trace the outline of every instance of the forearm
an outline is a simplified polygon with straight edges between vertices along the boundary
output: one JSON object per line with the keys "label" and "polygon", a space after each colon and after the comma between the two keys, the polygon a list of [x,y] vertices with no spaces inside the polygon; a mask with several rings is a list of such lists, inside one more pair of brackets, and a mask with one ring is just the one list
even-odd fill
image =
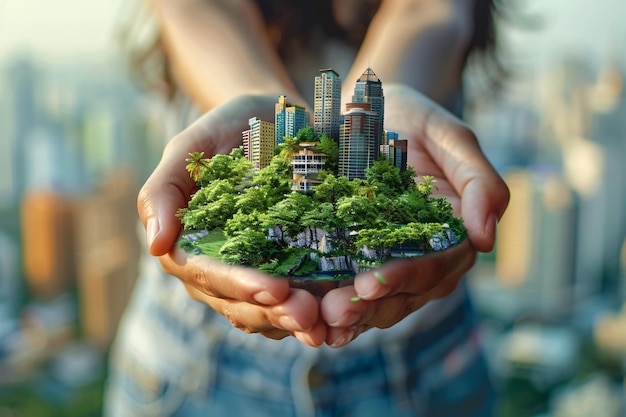
{"label": "forearm", "polygon": [[286,94],[293,102],[303,102],[267,37],[264,30],[262,18],[254,3],[248,0],[149,0],[160,24],[166,53],[171,64],[175,79],[181,87],[204,112],[235,97],[247,94],[270,95]]}
{"label": "forearm", "polygon": [[[366,67],[370,66],[384,83],[400,83],[409,85],[436,101],[440,102],[448,98],[450,94],[459,88],[466,52],[473,29],[473,0],[385,0],[372,22],[352,68],[346,80],[348,85],[356,80]],[[344,103],[350,100],[351,91],[344,91]]]}

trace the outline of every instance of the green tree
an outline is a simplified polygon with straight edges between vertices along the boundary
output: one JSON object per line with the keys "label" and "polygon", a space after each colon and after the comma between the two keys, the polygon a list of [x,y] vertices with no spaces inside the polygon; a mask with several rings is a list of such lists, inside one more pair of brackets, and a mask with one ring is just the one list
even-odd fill
{"label": "green tree", "polygon": [[251,229],[245,229],[227,241],[220,250],[220,254],[225,262],[230,264],[247,265],[255,267],[265,262],[268,258],[272,248],[274,246],[273,242],[267,239],[264,233],[255,231]]}
{"label": "green tree", "polygon": [[308,126],[308,127],[301,128],[296,134],[296,138],[298,143],[303,142],[314,142],[318,141],[318,136],[315,132],[313,127],[312,126]]}
{"label": "green tree", "polygon": [[266,212],[267,208],[267,203],[265,193],[261,188],[257,187],[248,187],[239,194],[236,199],[236,209],[244,213],[250,213],[254,211],[262,212]]}
{"label": "green tree", "polygon": [[224,228],[224,232],[227,236],[231,237],[247,229],[250,229],[254,231],[266,233],[266,213],[264,213],[254,210],[249,213],[245,213],[239,210],[231,218],[226,221]]}
{"label": "green tree", "polygon": [[292,192],[281,201],[269,208],[265,220],[267,228],[276,227],[281,231],[281,239],[284,240],[284,237],[287,236],[293,239],[306,228],[301,221],[302,215],[310,209],[311,205],[310,199],[306,196],[297,192]]}
{"label": "green tree", "polygon": [[373,201],[376,196],[376,192],[378,189],[377,185],[372,184],[368,181],[359,180],[356,184],[357,191],[357,195],[360,196],[366,197],[370,202]]}
{"label": "green tree", "polygon": [[342,223],[346,227],[350,229],[371,228],[377,226],[378,214],[375,208],[366,197],[356,196],[351,196],[349,197],[343,197],[338,201],[336,211],[336,216]]}
{"label": "green tree", "polygon": [[399,168],[391,165],[387,159],[383,158],[375,161],[372,166],[366,170],[366,178],[369,182],[377,187],[380,192],[390,197],[394,197],[403,193],[404,191],[403,182],[401,177]]}
{"label": "green tree", "polygon": [[194,210],[217,200],[222,196],[226,194],[234,195],[234,186],[227,180],[220,179],[222,180],[215,180],[209,183],[196,192],[192,197],[188,205],[189,210]]}
{"label": "green tree", "polygon": [[353,183],[345,177],[336,177],[333,175],[328,175],[323,183],[316,186],[314,190],[314,199],[318,202],[327,202],[332,204],[335,209],[338,200],[343,197],[351,197],[354,193],[355,187]]}
{"label": "green tree", "polygon": [[186,229],[197,230],[211,230],[215,228],[223,228],[228,220],[234,215],[235,199],[234,194],[223,194],[217,199],[195,209],[189,209],[184,215],[182,219]]}
{"label": "green tree", "polygon": [[333,207],[331,203],[319,203],[313,202],[311,208],[302,214],[301,221],[303,226],[309,229],[311,236],[311,240],[319,244],[319,237],[317,233],[318,229],[324,230],[328,232],[334,230],[337,224]]}
{"label": "green tree", "polygon": [[188,157],[185,161],[187,162],[186,169],[189,172],[191,179],[203,186],[202,182],[202,178],[203,170],[207,168],[211,160],[207,158],[203,158],[205,152],[191,152]]}
{"label": "green tree", "polygon": [[423,176],[423,181],[417,184],[417,188],[418,190],[424,197],[429,198],[431,195],[434,187],[434,183],[438,182],[437,181],[433,176],[432,176],[427,175]]}
{"label": "green tree", "polygon": [[325,164],[325,170],[333,174],[333,175],[337,175],[338,171],[338,162],[339,150],[338,143],[333,139],[324,134],[319,139],[320,144],[316,146],[316,150],[326,155]]}

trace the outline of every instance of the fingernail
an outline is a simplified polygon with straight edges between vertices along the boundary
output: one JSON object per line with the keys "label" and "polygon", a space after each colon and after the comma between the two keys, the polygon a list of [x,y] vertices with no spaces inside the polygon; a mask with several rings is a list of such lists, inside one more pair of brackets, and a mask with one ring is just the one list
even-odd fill
{"label": "fingernail", "polygon": [[278,321],[280,325],[284,330],[293,331],[302,331],[306,330],[301,327],[292,317],[288,316],[281,316],[278,320]]}
{"label": "fingernail", "polygon": [[254,300],[260,304],[267,305],[274,305],[276,304],[280,301],[274,297],[270,292],[266,290],[263,290],[256,293],[252,296]]}
{"label": "fingernail", "polygon": [[390,287],[388,286],[386,281],[381,274],[380,278],[383,278],[384,284],[376,274],[380,275],[379,273],[375,273],[376,281],[369,278],[370,277],[366,278],[365,284],[359,285],[359,289],[356,294],[363,299],[368,300],[376,299],[381,297],[385,295],[390,291]]}
{"label": "fingernail", "polygon": [[151,247],[155,239],[159,232],[159,228],[158,219],[157,219],[153,217],[148,220],[146,230],[146,243],[148,248],[152,248]]}
{"label": "fingernail", "polygon": [[360,319],[361,315],[362,314],[352,311],[347,311],[341,318],[334,322],[330,323],[328,323],[329,326],[334,327],[344,327],[349,326],[354,324]]}
{"label": "fingernail", "polygon": [[334,348],[338,348],[343,346],[350,342],[354,337],[355,335],[355,330],[354,328],[350,328],[348,329],[347,329],[338,336],[338,337],[329,345]]}
{"label": "fingernail", "polygon": [[487,218],[485,225],[485,234],[493,240],[495,240],[496,232],[496,228],[498,220],[498,215],[494,213],[491,213]]}

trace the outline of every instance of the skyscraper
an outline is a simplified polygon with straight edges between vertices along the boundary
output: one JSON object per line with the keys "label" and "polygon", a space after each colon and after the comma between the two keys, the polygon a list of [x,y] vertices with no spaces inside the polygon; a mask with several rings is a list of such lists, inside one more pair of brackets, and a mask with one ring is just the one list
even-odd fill
{"label": "skyscraper", "polygon": [[371,111],[377,114],[377,122],[376,131],[378,144],[382,140],[383,136],[384,114],[384,98],[383,94],[382,83],[371,68],[369,66],[358,79],[355,85],[352,101],[356,103],[371,103]]}
{"label": "skyscraper", "polygon": [[294,137],[299,130],[309,125],[309,114],[305,111],[305,107],[295,104],[288,103],[286,96],[280,96],[275,106],[275,145],[278,145],[284,142],[283,138],[286,136]]}
{"label": "skyscraper", "polygon": [[274,154],[275,143],[274,130],[274,123],[263,121],[255,117],[249,119],[249,124],[250,128],[249,133],[249,145],[248,149],[249,159],[252,163],[255,169],[260,169],[269,165]]}
{"label": "skyscraper", "polygon": [[339,138],[339,129],[341,121],[341,95],[342,81],[337,72],[332,69],[321,69],[319,76],[315,77],[314,102],[314,131],[320,136],[324,134],[336,140]]}
{"label": "skyscraper", "polygon": [[371,167],[378,156],[379,152],[379,143],[377,139],[377,114],[371,111],[371,103],[349,103],[347,106],[347,111],[343,114],[344,120],[341,131],[339,143],[339,176],[345,176],[351,180],[356,178],[360,178],[364,179],[366,170]]}

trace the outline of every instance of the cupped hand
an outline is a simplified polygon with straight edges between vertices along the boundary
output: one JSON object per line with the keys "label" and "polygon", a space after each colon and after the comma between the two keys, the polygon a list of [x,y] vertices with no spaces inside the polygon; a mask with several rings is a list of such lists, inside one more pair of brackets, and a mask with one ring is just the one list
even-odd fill
{"label": "cupped hand", "polygon": [[490,251],[494,246],[496,225],[506,208],[509,198],[508,188],[484,156],[475,136],[468,127],[452,115],[410,87],[398,84],[385,86],[385,128],[399,133],[399,137],[408,139],[408,162],[419,176],[432,175],[437,179],[435,196],[447,198],[453,206],[456,215],[462,217],[469,238],[457,246],[421,257],[394,261],[375,270],[358,274],[353,285],[332,290],[321,301],[321,316],[329,326],[326,343],[335,347],[343,346],[371,327],[386,328],[392,326],[430,301],[450,294],[474,263],[477,251]]}
{"label": "cupped hand", "polygon": [[307,345],[320,346],[326,337],[326,326],[319,318],[319,300],[306,290],[290,288],[287,280],[275,278],[252,269],[228,265],[206,256],[189,255],[175,246],[181,231],[181,223],[175,216],[177,210],[186,206],[196,186],[185,169],[185,160],[190,152],[203,151],[208,158],[221,153],[229,153],[233,148],[241,145],[241,132],[248,128],[248,118],[252,116],[272,117],[276,95],[256,96],[251,95],[236,98],[207,113],[169,142],[157,167],[141,189],[138,198],[138,212],[146,230],[146,243],[151,254],[158,257],[165,271],[181,279],[192,297],[206,303],[223,315],[236,327],[250,333],[260,333],[268,337],[279,339],[291,334]]}

